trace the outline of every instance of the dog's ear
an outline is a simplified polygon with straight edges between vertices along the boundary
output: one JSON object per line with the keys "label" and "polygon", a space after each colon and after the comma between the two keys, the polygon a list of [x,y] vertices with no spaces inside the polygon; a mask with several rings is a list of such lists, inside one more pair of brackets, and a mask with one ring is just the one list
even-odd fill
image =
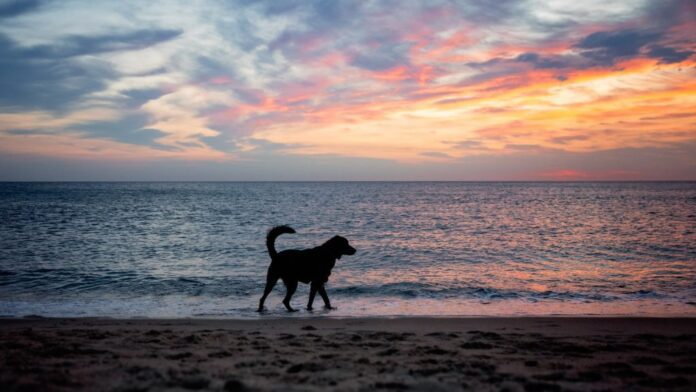
{"label": "dog's ear", "polygon": [[337,237],[337,240],[335,246],[335,250],[336,258],[340,260],[343,254],[343,248],[341,239],[340,238],[342,237]]}

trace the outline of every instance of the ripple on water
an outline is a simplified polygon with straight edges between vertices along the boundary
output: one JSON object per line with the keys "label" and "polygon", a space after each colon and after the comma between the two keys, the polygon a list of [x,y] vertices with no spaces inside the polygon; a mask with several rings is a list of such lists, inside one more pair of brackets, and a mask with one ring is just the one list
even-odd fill
{"label": "ripple on water", "polygon": [[[229,315],[254,306],[269,262],[263,239],[268,228],[278,224],[291,224],[299,233],[278,238],[278,249],[314,247],[337,233],[348,237],[359,253],[339,260],[329,283],[331,295],[345,304],[342,312],[426,314],[491,314],[513,308],[520,313],[616,313],[618,308],[646,315],[666,308],[693,314],[696,300],[696,183],[357,183],[0,183],[0,314],[42,314],[61,311],[72,314],[145,315],[167,310],[171,315],[214,314]],[[295,301],[305,302],[306,289],[302,287]]]}

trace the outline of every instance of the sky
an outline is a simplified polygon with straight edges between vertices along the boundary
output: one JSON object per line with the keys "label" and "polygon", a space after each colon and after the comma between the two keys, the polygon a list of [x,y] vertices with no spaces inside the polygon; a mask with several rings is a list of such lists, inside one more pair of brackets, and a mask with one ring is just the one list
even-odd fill
{"label": "sky", "polygon": [[696,180],[696,2],[687,0],[650,0],[292,1],[0,1],[0,180]]}

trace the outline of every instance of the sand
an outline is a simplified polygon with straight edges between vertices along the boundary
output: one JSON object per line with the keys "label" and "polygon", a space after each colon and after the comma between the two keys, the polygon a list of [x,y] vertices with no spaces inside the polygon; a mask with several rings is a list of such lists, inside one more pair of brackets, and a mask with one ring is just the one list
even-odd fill
{"label": "sand", "polygon": [[129,391],[190,390],[240,391],[249,390],[423,390],[431,391],[480,390],[540,391],[578,390],[696,390],[696,318],[418,318],[372,319],[298,318],[293,317],[251,320],[208,320],[24,319],[0,319],[0,386],[3,391],[100,390]]}

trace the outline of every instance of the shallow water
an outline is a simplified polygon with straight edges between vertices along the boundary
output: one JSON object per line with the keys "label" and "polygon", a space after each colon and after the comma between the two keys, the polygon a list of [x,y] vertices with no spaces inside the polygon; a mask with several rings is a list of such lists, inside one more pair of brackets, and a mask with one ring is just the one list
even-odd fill
{"label": "shallow water", "polygon": [[[346,236],[359,253],[338,260],[327,289],[337,310],[313,314],[340,316],[390,315],[536,315],[543,314],[682,315],[696,316],[696,183],[393,183],[389,182],[231,183],[0,183],[0,315],[152,317],[258,317],[254,313],[269,261],[264,244],[265,231],[277,224],[290,224],[299,233],[278,237],[277,249],[314,247],[336,234]],[[281,283],[267,301],[271,315],[283,314]],[[292,304],[301,309],[307,300],[307,287],[300,287]]]}

